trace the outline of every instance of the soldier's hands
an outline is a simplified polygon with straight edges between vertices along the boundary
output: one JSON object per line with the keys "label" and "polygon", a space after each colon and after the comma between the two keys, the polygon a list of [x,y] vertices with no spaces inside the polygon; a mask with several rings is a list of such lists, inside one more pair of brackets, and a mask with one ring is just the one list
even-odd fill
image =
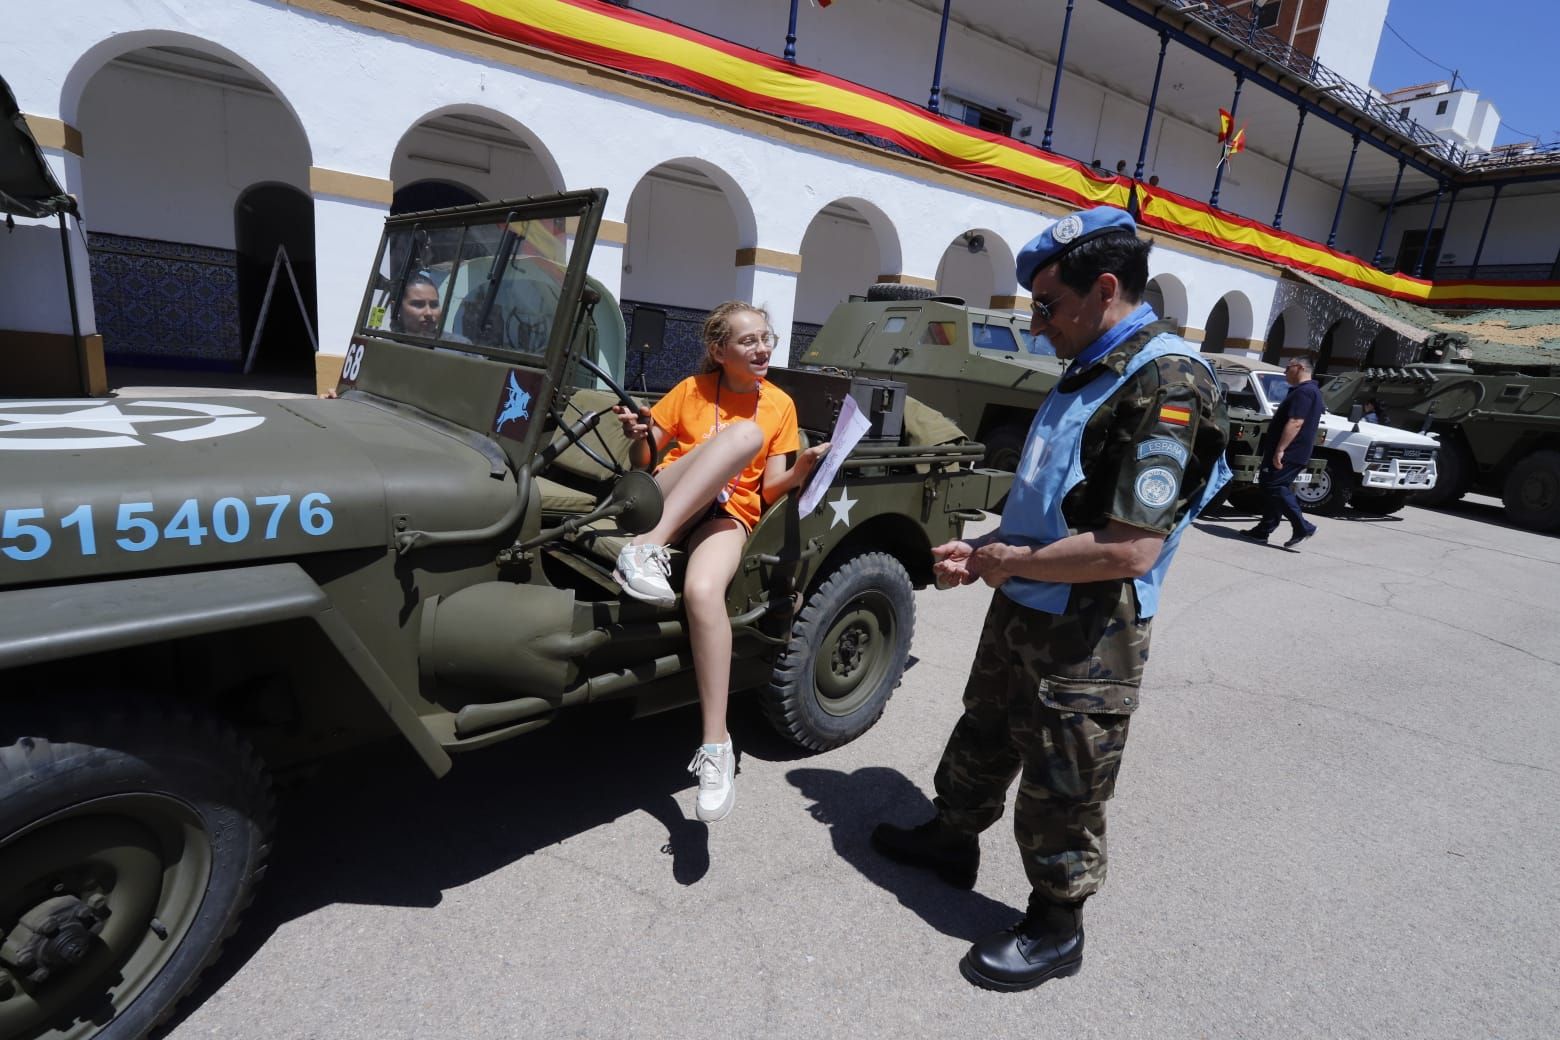
{"label": "soldier's hands", "polygon": [[968,563],[976,550],[967,541],[952,541],[931,549],[935,561],[933,569],[936,587],[940,589],[948,589],[972,583],[977,577],[969,571]]}
{"label": "soldier's hands", "polygon": [[648,408],[641,408],[637,413],[622,405],[613,406],[613,412],[620,422],[625,436],[634,441],[644,440],[649,436],[651,425],[650,413]]}
{"label": "soldier's hands", "polygon": [[980,580],[994,589],[1015,575],[1008,567],[1013,547],[1000,542],[994,542],[977,547],[965,564],[966,571],[971,575],[969,581]]}

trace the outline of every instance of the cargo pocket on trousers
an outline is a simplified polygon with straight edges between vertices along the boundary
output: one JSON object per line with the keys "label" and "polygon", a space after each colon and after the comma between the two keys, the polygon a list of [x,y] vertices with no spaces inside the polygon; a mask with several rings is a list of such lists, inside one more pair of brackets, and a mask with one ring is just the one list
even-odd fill
{"label": "cargo pocket on trousers", "polygon": [[1082,678],[1048,675],[1041,678],[1038,696],[1042,704],[1059,711],[1093,714],[1128,715],[1135,711],[1139,702],[1139,686],[1134,683],[1093,678]]}

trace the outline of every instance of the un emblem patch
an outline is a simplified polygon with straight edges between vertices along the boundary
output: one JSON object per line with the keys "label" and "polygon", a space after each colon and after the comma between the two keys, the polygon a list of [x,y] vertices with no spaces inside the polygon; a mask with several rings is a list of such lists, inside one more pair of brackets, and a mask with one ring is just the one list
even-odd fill
{"label": "un emblem patch", "polygon": [[1135,496],[1143,505],[1156,509],[1161,508],[1172,502],[1177,491],[1178,483],[1173,473],[1169,469],[1162,467],[1155,467],[1141,472],[1135,483]]}
{"label": "un emblem patch", "polygon": [[1076,215],[1069,215],[1056,223],[1053,227],[1052,232],[1053,241],[1058,244],[1067,244],[1076,238],[1083,230],[1083,224],[1081,218]]}

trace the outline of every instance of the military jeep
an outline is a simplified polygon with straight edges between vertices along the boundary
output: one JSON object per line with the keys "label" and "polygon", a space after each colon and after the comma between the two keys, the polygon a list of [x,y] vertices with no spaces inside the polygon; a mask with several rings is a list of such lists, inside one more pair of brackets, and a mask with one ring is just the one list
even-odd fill
{"label": "military jeep", "polygon": [[[374,739],[400,739],[437,775],[451,768],[452,756],[530,733],[577,704],[615,701],[639,715],[697,701],[683,611],[626,598],[611,573],[618,545],[658,520],[662,501],[653,479],[624,465],[628,447],[610,407],[641,404],[621,388],[623,321],[614,300],[586,274],[606,192],[587,191],[388,219],[334,400],[213,397],[5,402],[0,409],[0,1037],[139,1037],[160,1022],[218,954],[264,870],[273,827],[272,777]],[[1007,476],[975,469],[980,444],[920,443],[915,433],[852,453],[817,511],[801,517],[796,493],[771,506],[753,532],[727,598],[734,638],[732,690],[754,690],[778,731],[807,749],[829,749],[861,735],[881,714],[904,669],[914,627],[913,589],[932,582],[930,546],[952,538],[1006,490]],[[413,321],[401,305],[411,284],[437,287],[441,301],[433,320]]]}

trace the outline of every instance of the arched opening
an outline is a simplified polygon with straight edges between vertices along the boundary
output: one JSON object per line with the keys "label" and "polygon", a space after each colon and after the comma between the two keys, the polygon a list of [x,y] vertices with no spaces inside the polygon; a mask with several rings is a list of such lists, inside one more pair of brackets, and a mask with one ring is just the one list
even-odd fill
{"label": "arched opening", "polygon": [[970,229],[957,236],[947,248],[939,261],[936,277],[938,294],[962,298],[971,306],[989,307],[994,298],[1014,296],[1017,288],[1012,276],[1015,265],[1012,253],[1003,239],[990,229]]}
{"label": "arched opening", "polygon": [[1390,329],[1382,326],[1372,340],[1363,360],[1362,367],[1373,367],[1390,366],[1397,363],[1399,335]]}
{"label": "arched opening", "polygon": [[887,218],[876,207],[861,200],[847,199],[829,203],[813,217],[802,239],[800,250],[802,263],[797,285],[791,340],[792,357],[800,357],[836,305],[867,290],[887,268],[883,245],[884,237],[897,244],[897,237]]}
{"label": "arched opening", "polygon": [[1305,353],[1309,348],[1308,332],[1309,324],[1307,316],[1303,308],[1297,305],[1291,305],[1283,310],[1274,320],[1265,338],[1261,359],[1268,364],[1280,364],[1286,355],[1292,356]]}
{"label": "arched opening", "polygon": [[1159,285],[1151,280],[1145,287],[1142,298],[1142,302],[1147,304],[1153,311],[1157,317],[1163,318],[1165,313],[1165,304],[1162,290]]}
{"label": "arched opening", "polygon": [[309,331],[317,328],[314,221],[312,198],[290,185],[272,183],[250,187],[236,201],[233,214],[241,340],[245,353],[244,369],[258,374],[309,377],[314,373],[314,348]]}
{"label": "arched opening", "polygon": [[414,182],[395,190],[390,210],[392,216],[406,213],[471,204],[483,201],[482,196],[470,188],[451,181],[430,179]]}
{"label": "arched opening", "polygon": [[754,226],[747,200],[727,174],[703,160],[685,158],[663,163],[649,170],[632,191],[627,208],[628,239],[623,252],[622,301],[627,322],[633,325],[633,310],[642,305],[666,311],[665,333],[661,348],[645,359],[645,380],[650,387],[669,387],[694,370],[703,352],[700,331],[704,317],[712,307],[739,294],[735,258],[742,241],[740,228]]}
{"label": "arched opening", "polygon": [[1186,329],[1189,313],[1186,287],[1178,278],[1171,274],[1161,273],[1151,278],[1145,287],[1143,299],[1150,304],[1161,318],[1168,318],[1174,322],[1178,332]]}
{"label": "arched opening", "polygon": [[[93,70],[86,62],[72,74],[64,111],[81,81],[75,119],[89,145],[81,164],[84,207],[90,215],[88,246],[94,305],[113,384],[146,380],[126,367],[220,373],[226,383],[243,369],[258,303],[251,300],[251,262],[260,263],[266,220],[281,222],[273,230],[298,267],[307,312],[315,314],[312,205],[307,194],[312,150],[292,109],[256,70],[196,38],[151,34],[160,44],[122,52]],[[300,356],[309,350],[299,319],[298,336],[286,354],[266,353],[270,376],[293,371],[303,378],[298,387],[313,388],[312,360],[301,366]],[[298,312],[290,283],[281,275],[272,306]],[[160,381],[200,383],[213,376],[163,374]],[[260,294],[276,249],[272,244],[261,279]],[[246,208],[258,205],[263,214],[252,221]]]}
{"label": "arched opening", "polygon": [[405,133],[397,145],[391,163],[391,178],[396,190],[392,213],[479,201],[521,197],[564,190],[564,186],[555,162],[537,137],[524,126],[495,111],[465,106],[441,110],[421,120]]}
{"label": "arched opening", "polygon": [[1223,298],[1214,305],[1205,324],[1205,335],[1201,348],[1204,353],[1216,354],[1224,352],[1229,333],[1230,319],[1229,305]]}
{"label": "arched opening", "polygon": [[1327,374],[1334,371],[1335,360],[1352,356],[1356,340],[1354,329],[1346,319],[1340,319],[1332,324],[1323,335],[1317,353],[1314,370],[1316,374]]}

